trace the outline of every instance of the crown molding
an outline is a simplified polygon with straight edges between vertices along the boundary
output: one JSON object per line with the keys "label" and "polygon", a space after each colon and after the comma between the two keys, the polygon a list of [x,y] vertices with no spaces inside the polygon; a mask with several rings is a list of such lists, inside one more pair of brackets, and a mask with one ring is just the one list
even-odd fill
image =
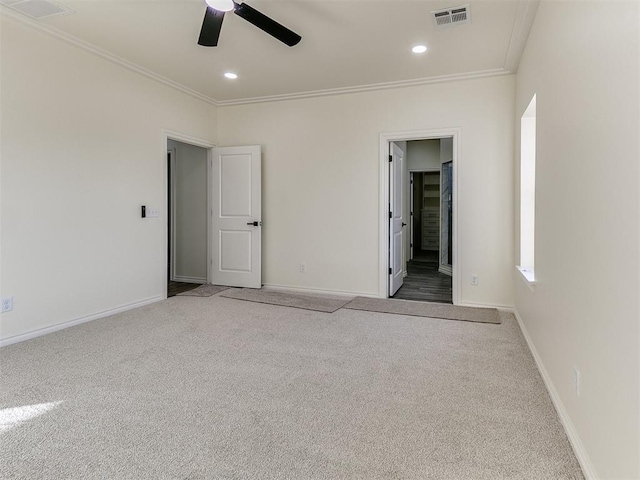
{"label": "crown molding", "polygon": [[427,85],[476,79],[506,75],[513,73],[502,68],[498,68],[460,74],[447,75],[428,77],[416,79],[373,84],[312,91],[288,94],[275,95],[231,100],[225,100],[216,102],[218,106],[232,106],[248,104],[290,100],[349,94],[383,90]]}
{"label": "crown molding", "polygon": [[519,63],[527,41],[537,10],[539,4],[539,0],[523,0],[519,2],[509,44],[505,58],[504,69],[511,73],[517,73]]}
{"label": "crown molding", "polygon": [[503,68],[498,68],[458,74],[435,76],[415,79],[318,90],[302,92],[225,100],[217,100],[125,59],[90,43],[14,12],[4,6],[0,5],[0,15],[14,20],[22,24],[72,45],[92,54],[200,100],[215,106],[231,106],[311,98],[367,92],[477,79],[511,74],[516,72],[518,63],[536,12],[539,0],[523,0],[519,5],[508,50]]}
{"label": "crown molding", "polygon": [[210,104],[218,106],[219,102],[214,99],[181,84],[138,65],[110,52],[78,38],[60,31],[54,28],[12,11],[6,7],[0,5],[0,14],[4,17],[9,18],[36,30],[56,38],[90,53],[107,60],[120,66],[149,78],[174,89]]}

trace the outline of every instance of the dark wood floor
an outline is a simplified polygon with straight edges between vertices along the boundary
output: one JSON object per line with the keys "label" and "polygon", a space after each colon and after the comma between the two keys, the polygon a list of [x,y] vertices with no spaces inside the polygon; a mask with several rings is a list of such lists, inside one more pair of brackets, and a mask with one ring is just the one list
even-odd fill
{"label": "dark wood floor", "polygon": [[193,283],[180,282],[172,281],[168,281],[167,297],[175,296],[180,293],[181,293],[197,288],[201,284]]}
{"label": "dark wood floor", "polygon": [[438,268],[439,264],[437,251],[420,251],[414,253],[414,258],[408,262],[408,276],[404,278],[403,285],[392,298],[398,299],[433,302],[444,303],[452,303],[452,277],[438,272]]}

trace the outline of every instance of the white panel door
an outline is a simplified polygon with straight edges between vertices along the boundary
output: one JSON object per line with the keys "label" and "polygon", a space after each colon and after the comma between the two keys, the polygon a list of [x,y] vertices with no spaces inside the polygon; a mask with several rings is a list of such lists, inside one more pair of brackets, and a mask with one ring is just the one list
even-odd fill
{"label": "white panel door", "polygon": [[389,230],[390,234],[389,277],[389,296],[393,296],[403,284],[403,270],[402,266],[403,250],[403,237],[402,233],[403,225],[402,216],[403,212],[402,197],[403,167],[403,152],[395,143],[391,143],[390,160],[390,209]]}
{"label": "white panel door", "polygon": [[242,287],[261,288],[261,146],[244,146],[212,149],[212,203],[212,226],[211,245],[212,251],[211,280],[212,284]]}

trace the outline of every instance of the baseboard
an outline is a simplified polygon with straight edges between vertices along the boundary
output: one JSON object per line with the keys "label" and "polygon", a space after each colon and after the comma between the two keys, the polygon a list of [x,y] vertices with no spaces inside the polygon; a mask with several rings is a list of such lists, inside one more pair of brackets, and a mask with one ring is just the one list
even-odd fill
{"label": "baseboard", "polygon": [[559,418],[582,470],[586,480],[595,480],[599,478],[596,473],[595,469],[582,443],[563,403],[539,355],[517,310],[514,307],[513,312],[527,344],[533,356]]}
{"label": "baseboard", "polygon": [[173,279],[173,280],[177,282],[192,283],[204,284],[208,283],[206,278],[193,277],[181,276],[175,275]]}
{"label": "baseboard", "polygon": [[61,330],[88,322],[140,307],[163,300],[164,296],[157,296],[129,304],[120,306],[112,309],[102,311],[91,315],[85,316],[55,325],[34,330],[29,332],[8,337],[0,340],[0,347],[6,346],[35,338]]}
{"label": "baseboard", "polygon": [[461,306],[477,308],[493,308],[501,310],[505,310],[511,312],[515,308],[511,305],[491,304],[481,304],[469,302],[460,302],[454,305]]}
{"label": "baseboard", "polygon": [[269,284],[263,284],[264,288],[276,290],[285,290],[297,292],[301,293],[318,294],[332,295],[341,296],[360,296],[378,298],[380,296],[376,293],[371,293],[355,292],[336,290],[314,289],[290,286],[285,285]]}

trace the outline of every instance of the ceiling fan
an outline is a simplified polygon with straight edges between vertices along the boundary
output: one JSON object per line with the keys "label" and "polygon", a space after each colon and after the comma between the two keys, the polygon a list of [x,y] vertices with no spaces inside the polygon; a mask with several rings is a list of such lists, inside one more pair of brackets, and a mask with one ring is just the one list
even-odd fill
{"label": "ceiling fan", "polygon": [[299,43],[301,39],[299,35],[267,16],[245,3],[237,3],[233,0],[205,0],[207,4],[207,8],[198,41],[199,46],[213,47],[217,46],[220,33],[225,12],[231,11],[280,41],[291,47]]}

